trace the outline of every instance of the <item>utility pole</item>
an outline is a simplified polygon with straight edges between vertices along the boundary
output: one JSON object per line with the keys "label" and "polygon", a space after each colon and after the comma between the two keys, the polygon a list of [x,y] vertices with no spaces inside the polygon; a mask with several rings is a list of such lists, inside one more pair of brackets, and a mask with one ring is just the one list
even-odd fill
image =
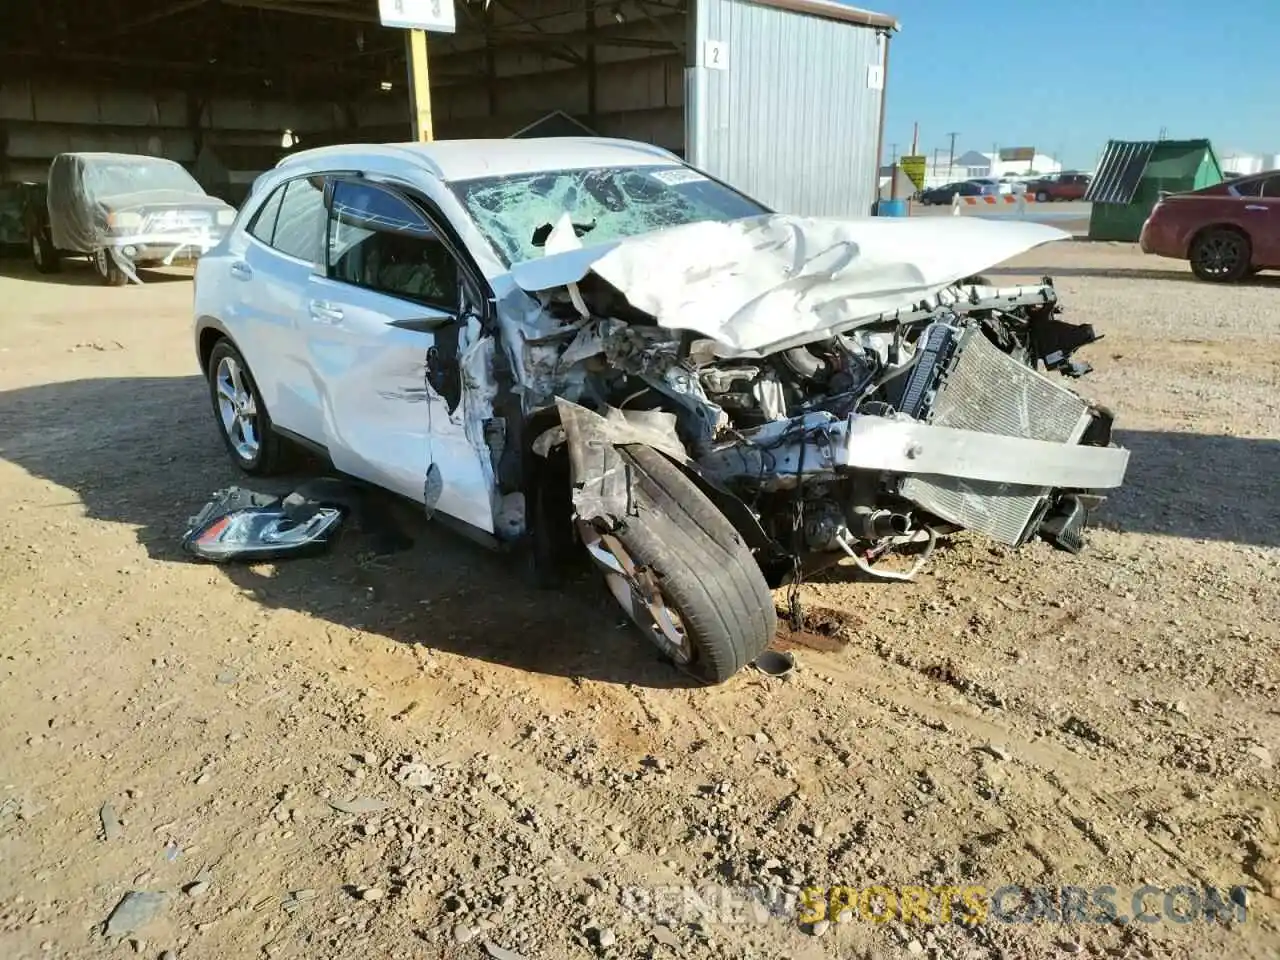
{"label": "utility pole", "polygon": [[897,161],[898,145],[894,142],[891,147],[890,182],[890,200],[897,200]]}
{"label": "utility pole", "polygon": [[955,147],[956,139],[959,134],[958,132],[950,132],[946,134],[950,139],[949,163],[948,170],[948,180],[954,180],[954,171]]}
{"label": "utility pole", "polygon": [[[918,155],[918,122],[913,123],[913,137],[911,149],[911,156],[915,164],[914,158]],[[912,191],[907,199],[908,215],[910,215],[912,204],[916,189],[913,183]]]}

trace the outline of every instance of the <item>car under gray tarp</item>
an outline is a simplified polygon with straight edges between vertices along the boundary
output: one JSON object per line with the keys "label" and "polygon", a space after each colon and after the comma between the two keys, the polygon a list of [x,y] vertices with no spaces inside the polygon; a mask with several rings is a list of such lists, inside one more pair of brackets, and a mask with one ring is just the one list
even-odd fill
{"label": "car under gray tarp", "polygon": [[110,266],[129,279],[140,283],[133,266],[147,262],[171,263],[177,256],[202,254],[216,244],[234,218],[234,209],[223,201],[208,195],[194,178],[177,162],[157,157],[107,153],[68,153],[57,156],[51,165],[47,200],[51,241],[58,252],[98,256],[100,269]]}

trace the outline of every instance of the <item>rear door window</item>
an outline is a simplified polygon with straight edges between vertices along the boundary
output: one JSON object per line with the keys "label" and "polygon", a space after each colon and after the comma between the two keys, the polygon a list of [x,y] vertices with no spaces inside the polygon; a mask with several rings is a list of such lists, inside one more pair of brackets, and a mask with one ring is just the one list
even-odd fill
{"label": "rear door window", "polygon": [[285,189],[286,184],[276,188],[259,209],[248,226],[248,231],[250,235],[268,245],[272,245],[275,228]]}
{"label": "rear door window", "polygon": [[1259,197],[1263,195],[1263,186],[1266,181],[1255,179],[1250,180],[1239,181],[1231,185],[1231,190],[1236,196],[1245,197]]}
{"label": "rear door window", "polygon": [[324,176],[310,176],[291,180],[285,185],[271,245],[287,255],[313,263],[322,263],[326,213],[324,201]]}
{"label": "rear door window", "polygon": [[1272,199],[1280,198],[1280,175],[1276,175],[1262,180],[1259,196]]}

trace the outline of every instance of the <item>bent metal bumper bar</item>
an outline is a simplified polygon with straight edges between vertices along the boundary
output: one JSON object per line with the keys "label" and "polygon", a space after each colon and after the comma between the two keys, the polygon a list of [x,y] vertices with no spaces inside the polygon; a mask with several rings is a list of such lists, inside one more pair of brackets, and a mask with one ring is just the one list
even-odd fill
{"label": "bent metal bumper bar", "polygon": [[1116,447],[1085,446],[1073,443],[1059,443],[925,424],[914,420],[852,415],[844,424],[843,466],[907,474],[922,474],[1027,486],[1084,489],[1107,489],[1121,486],[1127,469],[1130,451]]}
{"label": "bent metal bumper bar", "polygon": [[909,475],[927,475],[1025,486],[1079,489],[1110,489],[1122,485],[1130,454],[1125,449],[1043,441],[926,424],[908,417],[894,418],[854,414],[842,421],[822,411],[770,424],[746,436],[746,441],[714,450],[699,460],[700,466],[715,476],[759,479],[764,487],[785,488],[802,481],[855,469]]}

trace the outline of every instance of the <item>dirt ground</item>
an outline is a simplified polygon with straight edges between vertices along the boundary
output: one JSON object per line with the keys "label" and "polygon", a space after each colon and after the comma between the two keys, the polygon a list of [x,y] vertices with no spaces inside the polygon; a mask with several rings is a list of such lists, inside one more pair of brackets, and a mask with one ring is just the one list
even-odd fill
{"label": "dirt ground", "polygon": [[[83,266],[49,279],[0,262],[0,776],[0,957],[330,958],[845,957],[1276,957],[1280,938],[1280,279],[1223,288],[1196,283],[1180,264],[1144,258],[1129,246],[1063,242],[996,269],[1002,280],[1054,274],[1071,319],[1092,322],[1107,337],[1083,352],[1097,368],[1081,388],[1118,411],[1118,441],[1134,451],[1128,486],[1103,507],[1086,553],[1074,557],[1035,543],[1016,553],[964,535],[947,544],[917,584],[871,584],[838,567],[802,589],[811,632],[789,641],[800,666],[785,682],[748,670],[718,689],[691,689],[626,627],[593,576],[558,594],[527,589],[514,564],[412,517],[413,549],[379,557],[359,530],[322,558],[226,569],[187,561],[176,545],[185,523],[215,489],[237,481],[216,436],[190,341],[190,274],[154,275],[144,288],[103,289]],[[1121,916],[1140,886],[1241,888],[1247,920],[1079,923],[991,914],[981,924],[877,922],[861,911],[816,925],[785,900],[808,886],[1113,887]],[[782,898],[778,917],[715,907],[715,895],[756,886]],[[138,919],[111,912],[129,891]]]}

